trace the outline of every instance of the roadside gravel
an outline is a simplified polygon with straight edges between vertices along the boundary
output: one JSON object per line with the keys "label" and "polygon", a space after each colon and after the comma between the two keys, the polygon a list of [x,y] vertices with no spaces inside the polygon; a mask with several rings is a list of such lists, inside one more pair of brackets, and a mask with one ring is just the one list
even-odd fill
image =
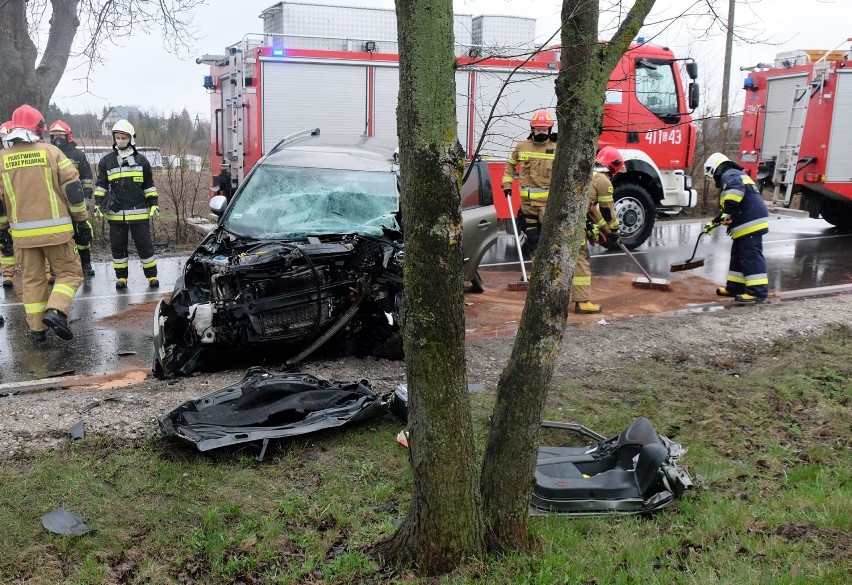
{"label": "roadside gravel", "polygon": [[[628,360],[654,359],[674,363],[711,364],[717,366],[736,362],[756,349],[770,346],[777,341],[809,337],[833,327],[852,325],[852,293],[837,296],[780,301],[758,307],[737,307],[701,312],[680,312],[638,317],[572,323],[570,318],[563,349],[555,370],[554,386],[567,378],[587,375],[603,368],[616,369]],[[80,420],[84,422],[86,435],[97,434],[123,440],[146,438],[159,433],[156,418],[182,402],[221,388],[242,379],[243,372],[241,368],[164,381],[149,376],[141,382],[112,389],[82,387],[0,397],[0,459],[51,450],[69,439],[65,432]],[[303,371],[330,380],[367,379],[378,393],[390,391],[405,380],[404,363],[370,359],[344,358],[306,363]],[[467,342],[467,358],[469,381],[484,384],[487,392],[495,392],[498,377],[511,351],[514,337],[493,337]]]}

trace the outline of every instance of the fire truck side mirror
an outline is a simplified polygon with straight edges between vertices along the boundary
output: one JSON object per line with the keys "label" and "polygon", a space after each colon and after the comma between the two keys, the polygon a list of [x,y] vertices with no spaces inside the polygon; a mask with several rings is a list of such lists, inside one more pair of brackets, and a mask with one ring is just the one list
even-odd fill
{"label": "fire truck side mirror", "polygon": [[695,80],[698,76],[698,64],[694,61],[687,61],[685,65],[686,71],[690,79]]}
{"label": "fire truck side mirror", "polygon": [[688,104],[690,111],[694,111],[699,106],[700,100],[700,90],[698,82],[693,82],[689,84],[688,91]]}

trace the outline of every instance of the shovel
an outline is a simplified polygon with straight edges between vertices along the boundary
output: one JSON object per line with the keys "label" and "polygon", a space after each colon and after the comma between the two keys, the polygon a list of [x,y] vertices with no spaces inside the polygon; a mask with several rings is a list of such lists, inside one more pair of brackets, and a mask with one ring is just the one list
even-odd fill
{"label": "shovel", "polygon": [[633,255],[619,239],[615,241],[621,249],[635,264],[644,275],[646,278],[638,278],[633,280],[632,285],[638,288],[643,288],[666,291],[672,291],[671,286],[669,281],[664,279],[652,278],[644,268]]}
{"label": "shovel", "polygon": [[696,255],[698,245],[704,233],[703,231],[699,233],[692,256],[683,263],[675,264],[670,265],[670,272],[676,272],[690,270],[703,266],[704,266],[704,258],[695,258],[695,253]]}

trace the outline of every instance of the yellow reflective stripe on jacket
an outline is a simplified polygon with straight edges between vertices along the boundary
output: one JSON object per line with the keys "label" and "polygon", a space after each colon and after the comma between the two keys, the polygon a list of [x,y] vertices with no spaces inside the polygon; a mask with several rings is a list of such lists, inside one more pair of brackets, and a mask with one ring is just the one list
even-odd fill
{"label": "yellow reflective stripe on jacket", "polygon": [[53,187],[52,169],[48,167],[44,169],[44,173],[47,189],[49,194],[49,198],[51,210],[51,215],[54,219],[59,217],[59,204],[56,193]]}
{"label": "yellow reflective stripe on jacket", "polygon": [[143,182],[143,172],[140,170],[136,171],[134,170],[132,171],[118,171],[108,172],[108,181],[114,181],[123,178],[133,178],[134,182]]}
{"label": "yellow reflective stripe on jacket", "polygon": [[10,209],[8,210],[11,220],[15,220],[17,217],[17,208],[16,195],[8,173],[4,172],[2,175],[6,194]]}
{"label": "yellow reflective stripe on jacket", "polygon": [[591,286],[591,276],[574,276],[571,283],[575,286]]}
{"label": "yellow reflective stripe on jacket", "polygon": [[32,314],[45,312],[47,307],[47,302],[43,302],[39,303],[24,303],[25,312],[28,314]]}
{"label": "yellow reflective stripe on jacket", "polygon": [[60,293],[65,295],[72,299],[75,297],[76,289],[69,286],[65,284],[57,283],[53,285],[52,292],[56,293]]}
{"label": "yellow reflective stripe on jacket", "polygon": [[157,197],[157,192],[156,187],[151,187],[146,189],[142,192],[144,193],[146,198],[153,197]]}
{"label": "yellow reflective stripe on jacket", "polygon": [[760,218],[751,222],[748,222],[733,228],[731,236],[735,239],[744,236],[748,235],[761,230],[768,230],[769,225],[766,217]]}
{"label": "yellow reflective stripe on jacket", "polygon": [[744,193],[739,191],[729,191],[724,194],[721,198],[720,204],[724,209],[724,203],[727,201],[731,201],[736,203],[740,203],[744,197]]}
{"label": "yellow reflective stripe on jacket", "polygon": [[535,152],[519,152],[519,158],[521,161],[535,159],[550,160],[554,160],[555,156],[555,153]]}
{"label": "yellow reflective stripe on jacket", "polygon": [[4,215],[0,216],[0,224],[4,225],[8,223],[9,219],[8,216]]}
{"label": "yellow reflective stripe on jacket", "polygon": [[86,205],[84,201],[83,203],[82,203],[78,205],[70,205],[69,203],[69,211],[72,213],[81,213],[86,210]]}
{"label": "yellow reflective stripe on jacket", "polygon": [[606,225],[606,221],[602,218],[594,224],[597,226],[598,228],[603,227]]}
{"label": "yellow reflective stripe on jacket", "polygon": [[67,224],[41,228],[36,228],[20,230],[18,229],[10,228],[10,233],[13,238],[22,238],[39,236],[44,235],[48,235],[66,232],[73,232],[73,227],[70,222]]}
{"label": "yellow reflective stripe on jacket", "polygon": [[67,158],[65,158],[58,163],[58,167],[60,170],[65,168],[69,166],[70,165],[74,165],[73,161]]}
{"label": "yellow reflective stripe on jacket", "polygon": [[14,256],[0,256],[0,265],[5,266],[14,266],[16,263]]}
{"label": "yellow reflective stripe on jacket", "polygon": [[95,191],[94,192],[94,196],[99,197],[101,197],[105,195],[106,191],[104,188],[100,187],[96,187]]}
{"label": "yellow reflective stripe on jacket", "polygon": [[549,194],[549,190],[540,188],[533,188],[521,187],[520,194],[522,197],[526,197],[530,199],[544,199],[548,198]]}

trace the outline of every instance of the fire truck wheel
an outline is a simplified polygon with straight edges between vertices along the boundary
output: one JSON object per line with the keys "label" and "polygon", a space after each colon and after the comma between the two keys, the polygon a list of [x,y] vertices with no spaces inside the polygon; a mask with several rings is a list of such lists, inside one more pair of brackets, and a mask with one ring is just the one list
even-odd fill
{"label": "fire truck wheel", "polygon": [[821,213],[824,220],[841,229],[846,230],[852,230],[852,205],[827,198],[822,199]]}
{"label": "fire truck wheel", "polygon": [[[634,183],[622,183],[617,186],[614,193],[616,212],[620,226],[620,239],[627,248],[632,250],[646,241],[651,234],[655,218],[655,207],[652,197],[644,187]],[[619,249],[615,244],[607,244],[608,249]]]}

